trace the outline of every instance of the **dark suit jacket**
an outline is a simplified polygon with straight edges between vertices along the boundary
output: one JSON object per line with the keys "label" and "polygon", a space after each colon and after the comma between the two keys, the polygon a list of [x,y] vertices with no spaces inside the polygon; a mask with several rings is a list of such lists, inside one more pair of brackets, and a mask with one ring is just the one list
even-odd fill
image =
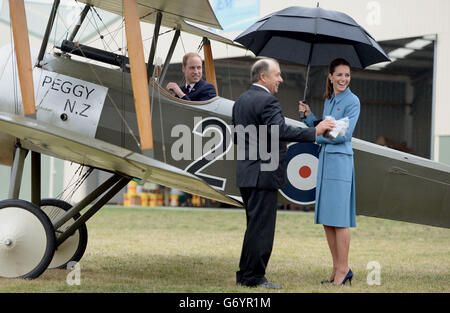
{"label": "dark suit jacket", "polygon": [[[249,90],[243,93],[236,101],[233,108],[232,119],[233,126],[240,125],[246,127],[249,125],[255,125],[258,130],[258,139],[259,137],[259,125],[267,125],[269,130],[267,137],[267,150],[271,147],[270,142],[271,138],[270,131],[270,125],[279,125],[279,164],[277,169],[273,171],[261,171],[261,162],[269,163],[271,160],[263,161],[259,152],[259,138],[257,141],[257,160],[250,160],[249,155],[249,139],[247,135],[245,138],[245,148],[246,156],[245,160],[237,160],[237,183],[238,187],[255,187],[265,189],[278,189],[283,188],[287,181],[286,168],[286,159],[287,143],[292,142],[314,142],[316,137],[315,128],[298,128],[286,125],[279,101],[271,94],[262,88],[254,85],[252,85]],[[239,134],[235,134],[235,143],[236,139]]]}
{"label": "dark suit jacket", "polygon": [[[205,101],[210,99],[216,97],[216,90],[214,86],[204,80],[200,80],[200,81],[196,83],[190,93],[182,97],[182,99],[190,101]],[[186,89],[184,84],[184,86],[180,86],[181,90],[185,93],[186,93]]]}

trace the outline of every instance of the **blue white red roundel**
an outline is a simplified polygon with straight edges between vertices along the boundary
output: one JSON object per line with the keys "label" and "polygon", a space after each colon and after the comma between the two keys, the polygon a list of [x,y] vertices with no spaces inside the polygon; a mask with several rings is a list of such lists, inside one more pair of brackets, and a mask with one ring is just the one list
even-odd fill
{"label": "blue white red roundel", "polygon": [[288,184],[279,192],[287,199],[296,204],[305,205],[313,204],[315,201],[315,193],[316,191],[319,149],[319,145],[312,143],[292,143],[288,145],[287,158],[287,176]]}

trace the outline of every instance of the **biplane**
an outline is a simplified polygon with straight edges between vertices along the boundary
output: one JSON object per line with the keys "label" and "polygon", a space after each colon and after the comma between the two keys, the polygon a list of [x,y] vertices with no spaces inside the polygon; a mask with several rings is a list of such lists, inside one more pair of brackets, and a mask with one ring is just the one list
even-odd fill
{"label": "biplane", "polygon": [[[87,244],[87,221],[132,179],[148,181],[235,206],[242,206],[239,191],[235,184],[235,147],[231,139],[231,114],[234,101],[218,96],[207,101],[193,102],[177,98],[163,88],[165,76],[181,31],[199,36],[203,43],[206,79],[214,84],[215,77],[209,40],[240,46],[232,41],[202,27],[221,29],[208,0],[191,1],[189,7],[179,0],[77,0],[85,5],[77,23],[68,37],[59,43],[58,52],[46,53],[48,42],[60,1],[54,1],[41,47],[35,61],[31,59],[23,1],[9,0],[10,12],[21,92],[16,102],[4,101],[0,102],[0,163],[12,167],[8,199],[0,201],[0,277],[32,279],[38,277],[48,268],[65,268],[69,262],[81,260]],[[353,138],[357,191],[357,214],[450,228],[450,166]],[[60,199],[41,199],[41,181],[40,164],[42,153],[111,173],[110,177],[77,203],[72,205]],[[318,145],[293,142],[288,149],[288,186],[279,191],[279,203],[314,206],[315,174],[317,167]],[[119,54],[84,45],[75,40],[88,11],[95,8],[123,16],[127,40],[126,52]],[[173,29],[174,36],[162,68],[158,72],[154,59],[161,25]],[[31,152],[31,202],[19,199],[25,157]],[[155,27],[150,52],[146,63],[143,49],[140,22],[154,23]],[[304,123],[286,118],[287,124],[304,128]]]}

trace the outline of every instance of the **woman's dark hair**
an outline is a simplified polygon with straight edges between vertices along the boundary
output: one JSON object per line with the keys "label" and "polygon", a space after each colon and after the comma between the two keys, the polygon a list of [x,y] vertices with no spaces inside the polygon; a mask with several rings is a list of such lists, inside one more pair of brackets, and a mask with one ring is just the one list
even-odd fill
{"label": "woman's dark hair", "polygon": [[[340,65],[345,65],[349,67],[351,69],[349,62],[342,58],[339,58],[332,61],[329,66],[329,73],[332,74],[334,73],[336,67]],[[323,96],[324,99],[329,99],[332,95],[334,91],[331,83],[330,80],[327,75],[326,81],[326,85],[325,92]]]}

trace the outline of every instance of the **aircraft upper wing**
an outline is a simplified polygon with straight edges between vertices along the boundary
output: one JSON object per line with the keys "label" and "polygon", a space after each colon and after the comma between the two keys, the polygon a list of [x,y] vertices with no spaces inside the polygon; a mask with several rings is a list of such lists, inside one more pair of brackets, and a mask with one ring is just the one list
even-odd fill
{"label": "aircraft upper wing", "polygon": [[[183,0],[138,0],[138,8],[141,21],[151,23],[155,23],[157,10],[163,12],[162,25],[171,28],[179,27],[180,21],[187,21],[222,30],[222,28],[214,13],[208,0],[191,0],[187,2]],[[77,0],[79,1],[112,13],[122,16],[123,14],[123,0]]]}
{"label": "aircraft upper wing", "polygon": [[[215,15],[208,0],[192,0],[188,2],[180,0],[155,0],[147,1],[139,0],[138,5],[140,20],[146,22],[154,24],[156,20],[156,12],[160,10],[163,14],[161,24],[166,27],[173,28],[177,28],[185,32],[199,36],[204,37],[230,45],[242,48],[246,48],[232,40],[215,33],[194,25],[195,24],[222,30],[222,28]],[[123,15],[122,0],[79,0],[79,1],[121,16]]]}
{"label": "aircraft upper wing", "polygon": [[35,151],[78,163],[127,175],[150,181],[169,187],[174,188],[221,202],[241,207],[240,203],[214,189],[201,179],[175,167],[148,157],[97,139],[92,138],[40,121],[12,114],[1,112],[0,117],[0,130],[20,139],[23,147]]}
{"label": "aircraft upper wing", "polygon": [[[156,20],[156,12],[160,10],[163,14],[161,25],[171,28],[178,28],[183,31],[192,34],[202,37],[206,37],[210,39],[241,48],[245,48],[241,44],[237,43],[232,40],[210,31],[201,27],[194,25],[195,24],[222,30],[222,28],[215,15],[208,0],[192,0],[187,3],[181,0],[157,0],[147,1],[139,0],[138,5],[139,13],[141,21],[154,24]],[[123,15],[122,0],[79,0],[79,1],[118,15]]]}
{"label": "aircraft upper wing", "polygon": [[240,44],[229,39],[212,32],[208,30],[193,24],[189,22],[183,21],[181,21],[179,25],[180,25],[180,29],[184,31],[185,32],[196,35],[202,37],[206,37],[210,39],[240,48],[244,49],[248,49],[246,48]]}

